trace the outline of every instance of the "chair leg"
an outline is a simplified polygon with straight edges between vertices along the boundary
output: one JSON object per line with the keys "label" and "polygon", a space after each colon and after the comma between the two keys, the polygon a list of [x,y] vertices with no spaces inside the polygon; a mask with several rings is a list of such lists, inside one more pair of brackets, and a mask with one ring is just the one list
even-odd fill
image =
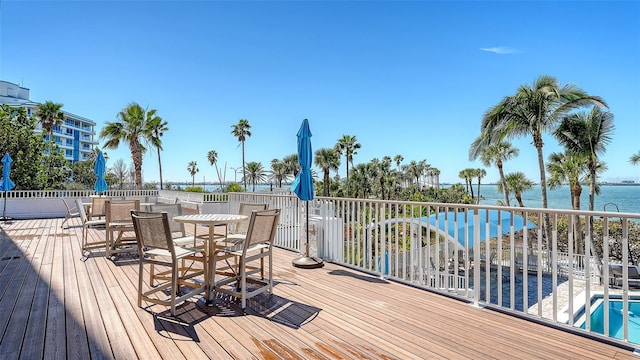
{"label": "chair leg", "polygon": [[138,307],[142,307],[142,299],[143,287],[142,289],[143,283],[143,263],[141,259],[139,262],[139,274],[138,293]]}
{"label": "chair leg", "polygon": [[150,278],[149,282],[151,287],[155,286],[154,285],[155,277],[155,268],[154,264],[150,264]]}
{"label": "chair leg", "polygon": [[273,293],[273,259],[272,254],[271,252],[268,256],[269,276],[268,280],[269,284],[269,286],[268,293],[271,294]]}
{"label": "chair leg", "polygon": [[246,309],[246,298],[247,292],[246,285],[247,281],[246,276],[246,265],[244,257],[241,261],[240,276],[240,283],[241,303],[241,307],[243,311]]}
{"label": "chair leg", "polygon": [[176,295],[179,290],[178,285],[178,266],[177,262],[174,261],[174,262],[172,266],[172,276],[171,299],[171,313],[175,318],[176,312]]}

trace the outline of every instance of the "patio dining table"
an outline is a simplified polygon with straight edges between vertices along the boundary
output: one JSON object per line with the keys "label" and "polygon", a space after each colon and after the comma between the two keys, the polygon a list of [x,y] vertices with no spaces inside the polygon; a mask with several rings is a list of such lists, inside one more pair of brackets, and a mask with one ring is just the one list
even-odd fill
{"label": "patio dining table", "polygon": [[[206,240],[207,244],[207,268],[205,272],[206,294],[205,298],[207,303],[211,303],[212,295],[213,282],[215,279],[215,275],[213,272],[214,267],[212,254],[214,253],[216,242],[223,241],[227,236],[229,225],[235,223],[248,219],[248,216],[235,214],[219,214],[211,213],[209,214],[198,214],[182,215],[174,217],[173,220],[181,223],[198,224],[207,225],[209,229],[209,235]],[[220,225],[225,225],[225,235],[223,236],[215,234],[215,227]]]}

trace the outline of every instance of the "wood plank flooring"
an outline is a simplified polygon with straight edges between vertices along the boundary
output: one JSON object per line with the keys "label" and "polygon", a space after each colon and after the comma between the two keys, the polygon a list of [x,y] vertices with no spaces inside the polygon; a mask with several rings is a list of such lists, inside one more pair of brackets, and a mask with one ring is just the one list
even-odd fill
{"label": "wood plank flooring", "polygon": [[[62,219],[43,219],[0,222],[0,359],[287,359],[637,359],[630,349],[608,344],[487,309],[479,309],[448,297],[377,278],[331,263],[320,269],[297,269],[290,263],[297,254],[280,249],[275,250],[274,267],[274,296],[263,295],[249,301],[247,314],[243,314],[237,302],[219,296],[210,308],[194,298],[179,307],[177,318],[172,318],[167,308],[156,305],[146,308],[137,308],[138,265],[134,257],[125,257],[115,262],[105,259],[101,250],[96,250],[83,262],[80,251],[81,229],[78,218],[69,220],[69,228],[61,230]],[[95,242],[104,237],[104,230],[90,230],[89,235]]]}

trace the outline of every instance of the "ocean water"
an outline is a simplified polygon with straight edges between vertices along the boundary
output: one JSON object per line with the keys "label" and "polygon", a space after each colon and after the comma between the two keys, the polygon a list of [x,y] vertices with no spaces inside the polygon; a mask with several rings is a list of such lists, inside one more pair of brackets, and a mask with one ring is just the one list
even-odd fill
{"label": "ocean water", "polygon": [[[594,211],[618,211],[628,213],[640,213],[640,185],[601,185],[600,190],[600,194],[595,196]],[[568,186],[563,186],[555,189],[547,189],[548,207],[559,209],[571,209],[570,191]],[[482,184],[480,190],[482,199],[480,204],[491,205],[496,205],[498,200],[503,200],[503,195],[497,189],[497,185]],[[540,186],[536,185],[533,189],[527,191],[522,194],[522,199],[525,207],[538,208],[542,207]],[[583,186],[581,197],[581,210],[588,210],[589,202],[589,190],[588,186]],[[510,202],[518,204],[512,194]],[[474,186],[474,195],[477,191],[477,186]]]}
{"label": "ocean water", "polygon": [[[640,214],[640,185],[601,185],[600,195],[596,195],[594,211],[616,211],[628,213],[636,213]],[[549,208],[562,209],[571,209],[570,193],[568,186],[563,186],[555,189],[547,189]],[[480,190],[480,194],[483,198],[480,203],[486,205],[496,205],[498,200],[503,200],[503,195],[497,189],[497,185],[489,184],[482,184]],[[535,208],[541,208],[542,206],[540,187],[536,185],[531,190],[525,191],[522,195],[523,202],[526,207]],[[581,210],[588,210],[589,192],[588,186],[583,186],[583,190],[581,196]],[[270,185],[256,185],[256,192],[261,191],[270,191]],[[204,190],[211,191],[217,191],[220,186],[206,185]],[[517,204],[515,198],[511,195],[512,205]],[[474,185],[474,194],[477,195],[477,185]],[[250,185],[248,191],[253,191]],[[284,188],[288,188],[288,185],[283,185]],[[444,185],[445,188],[450,185]]]}

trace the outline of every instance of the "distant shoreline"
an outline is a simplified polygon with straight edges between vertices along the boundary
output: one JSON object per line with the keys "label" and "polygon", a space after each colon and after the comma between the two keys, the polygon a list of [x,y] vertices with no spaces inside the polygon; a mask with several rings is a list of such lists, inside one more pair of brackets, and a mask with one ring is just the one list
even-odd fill
{"label": "distant shoreline", "polygon": [[[623,182],[619,183],[617,182],[615,183],[603,182],[598,184],[601,186],[640,186],[640,183],[635,183],[637,182],[629,183]],[[497,183],[482,183],[481,186],[485,185],[489,185],[496,186],[499,184]],[[440,185],[450,186],[455,184],[447,183],[441,183]],[[534,186],[538,186],[539,184],[534,182]],[[477,188],[477,184],[473,184],[475,188],[476,186]],[[568,184],[563,184],[563,186],[568,186]],[[456,183],[459,184],[464,185],[461,183]],[[582,185],[585,186],[589,186],[587,185]]]}

